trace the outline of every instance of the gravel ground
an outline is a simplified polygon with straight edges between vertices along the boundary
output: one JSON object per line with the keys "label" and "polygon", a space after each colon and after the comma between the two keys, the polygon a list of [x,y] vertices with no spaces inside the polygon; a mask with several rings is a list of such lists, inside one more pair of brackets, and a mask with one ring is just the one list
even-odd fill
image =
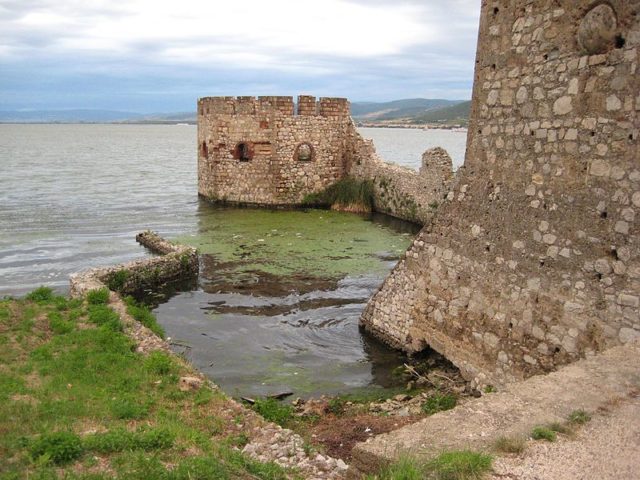
{"label": "gravel ground", "polygon": [[629,480],[640,479],[640,398],[636,395],[612,405],[606,410],[600,410],[589,423],[580,428],[575,438],[561,438],[555,443],[540,441],[529,441],[526,450],[521,456],[497,458],[494,463],[494,472],[493,479],[526,480],[561,480],[565,479],[600,480]]}

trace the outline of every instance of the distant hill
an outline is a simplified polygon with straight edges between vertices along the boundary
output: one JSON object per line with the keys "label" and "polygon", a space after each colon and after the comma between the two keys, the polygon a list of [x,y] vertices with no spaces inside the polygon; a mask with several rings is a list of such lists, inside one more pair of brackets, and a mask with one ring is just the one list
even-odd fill
{"label": "distant hill", "polygon": [[418,124],[431,123],[444,123],[442,124],[458,123],[464,125],[468,123],[470,113],[471,101],[467,101],[451,106],[427,112],[421,115],[416,116],[412,119],[412,123]]}
{"label": "distant hill", "polygon": [[[455,123],[466,124],[469,115],[470,101],[414,98],[398,100],[387,102],[352,102],[351,107],[351,113],[354,119],[359,122],[376,123]],[[101,110],[75,109],[68,110],[0,111],[0,122],[9,123],[126,123],[143,124],[155,124],[196,123],[196,112],[187,112],[144,114],[133,112]]]}
{"label": "distant hill", "polygon": [[413,98],[415,99],[406,99],[387,102],[355,102],[351,104],[351,113],[354,119],[368,122],[388,120],[413,118],[427,113],[431,111],[453,106],[462,102],[462,100],[455,100],[433,99]]}

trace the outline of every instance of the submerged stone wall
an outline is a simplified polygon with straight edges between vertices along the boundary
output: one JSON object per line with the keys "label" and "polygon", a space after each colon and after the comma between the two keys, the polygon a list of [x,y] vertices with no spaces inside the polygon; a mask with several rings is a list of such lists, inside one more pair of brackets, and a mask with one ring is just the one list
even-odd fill
{"label": "submerged stone wall", "polygon": [[318,192],[347,176],[373,181],[375,188],[374,208],[378,211],[421,224],[427,223],[447,193],[453,176],[451,160],[443,149],[435,149],[425,153],[420,172],[379,160],[371,141],[365,141],[358,132],[349,115],[349,104],[346,99],[322,98],[317,102],[313,96],[299,96],[295,113],[292,97],[207,97],[198,101],[198,163],[199,195],[211,200],[246,204],[269,205],[299,205],[307,194]]}
{"label": "submerged stone wall", "polygon": [[543,372],[640,335],[640,259],[638,219],[640,212],[639,116],[640,112],[640,1],[578,2],[566,0],[483,0],[467,153],[464,168],[433,224],[426,226],[365,310],[360,324],[392,345],[413,352],[430,345],[460,367],[476,383],[499,383]]}

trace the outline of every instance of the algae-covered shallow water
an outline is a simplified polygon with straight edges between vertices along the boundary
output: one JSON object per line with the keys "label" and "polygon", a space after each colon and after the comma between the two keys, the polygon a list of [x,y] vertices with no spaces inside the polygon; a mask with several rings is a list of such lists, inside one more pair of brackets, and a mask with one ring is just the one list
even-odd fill
{"label": "algae-covered shallow water", "polygon": [[198,247],[201,253],[200,277],[196,288],[170,294],[165,302],[158,305],[155,312],[170,337],[176,350],[184,353],[194,364],[231,394],[247,396],[265,395],[289,390],[300,396],[345,392],[372,385],[388,387],[394,382],[390,371],[402,363],[404,357],[358,331],[358,318],[367,301],[410,242],[417,227],[384,216],[366,217],[345,213],[317,210],[295,211],[221,208],[202,204],[199,210],[198,233],[180,237],[176,240]]}

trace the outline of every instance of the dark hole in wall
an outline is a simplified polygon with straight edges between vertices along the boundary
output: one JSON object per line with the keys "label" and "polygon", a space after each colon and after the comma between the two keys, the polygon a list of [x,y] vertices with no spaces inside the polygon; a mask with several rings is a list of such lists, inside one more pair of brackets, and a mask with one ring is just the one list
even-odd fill
{"label": "dark hole in wall", "polygon": [[208,157],[208,150],[207,146],[206,141],[203,141],[201,147],[201,152],[203,157]]}
{"label": "dark hole in wall", "polygon": [[544,54],[543,58],[545,59],[543,60],[548,60],[549,56],[548,54]]}
{"label": "dark hole in wall", "polygon": [[491,65],[492,70],[496,70],[496,65],[495,63]]}
{"label": "dark hole in wall", "polygon": [[591,134],[592,137],[595,137],[596,133],[595,131],[592,131]]}
{"label": "dark hole in wall", "polygon": [[253,155],[252,148],[248,143],[242,142],[236,145],[234,152],[234,157],[240,161],[247,162],[253,159]]}
{"label": "dark hole in wall", "polygon": [[621,34],[617,34],[615,38],[615,48],[619,49],[624,48],[624,47],[626,44],[626,40]]}
{"label": "dark hole in wall", "polygon": [[629,140],[633,140],[634,138],[634,136],[632,132],[630,135],[629,133]]}
{"label": "dark hole in wall", "polygon": [[616,261],[619,260],[618,252],[617,251],[616,247],[612,247],[610,251],[610,254]]}
{"label": "dark hole in wall", "polygon": [[494,16],[498,14],[499,13],[499,9],[498,7],[494,7],[493,12],[493,14]]}
{"label": "dark hole in wall", "polygon": [[607,211],[605,210],[600,213],[600,216],[602,219],[606,219],[608,215]]}

